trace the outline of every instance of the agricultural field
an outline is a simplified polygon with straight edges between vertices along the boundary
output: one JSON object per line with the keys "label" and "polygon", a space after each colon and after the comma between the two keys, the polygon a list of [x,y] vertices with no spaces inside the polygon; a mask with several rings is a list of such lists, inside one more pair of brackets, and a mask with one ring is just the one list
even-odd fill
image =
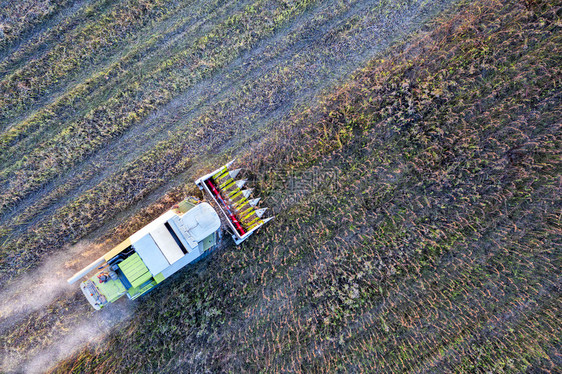
{"label": "agricultural field", "polygon": [[[409,0],[341,1],[94,1],[28,1],[0,4],[0,295],[0,371],[69,373],[172,372],[559,372],[561,368],[561,233],[562,3],[558,1]],[[77,288],[65,285],[67,277],[159,215],[187,194],[198,194],[192,180],[234,157],[276,218],[239,248],[229,243],[133,303],[126,300],[94,313]]]}

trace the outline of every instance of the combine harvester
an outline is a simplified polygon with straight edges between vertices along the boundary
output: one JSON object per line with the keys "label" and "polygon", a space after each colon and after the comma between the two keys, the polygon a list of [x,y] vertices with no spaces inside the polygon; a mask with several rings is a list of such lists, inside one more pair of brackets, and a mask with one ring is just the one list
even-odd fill
{"label": "combine harvester", "polygon": [[[94,262],[67,280],[71,285],[86,276],[80,287],[90,304],[97,310],[115,301],[126,294],[129,299],[135,299],[151,290],[158,284],[187,265],[202,258],[218,246],[221,240],[221,219],[213,207],[208,203],[189,197],[138,231]],[[195,183],[199,188],[208,192],[223,214],[234,241],[237,246],[272,218],[261,219],[267,208],[255,208],[260,198],[248,200],[251,189],[242,190],[246,180],[234,181],[240,170],[229,170],[232,161],[215,171],[199,179]],[[94,275],[87,277],[94,271]]]}

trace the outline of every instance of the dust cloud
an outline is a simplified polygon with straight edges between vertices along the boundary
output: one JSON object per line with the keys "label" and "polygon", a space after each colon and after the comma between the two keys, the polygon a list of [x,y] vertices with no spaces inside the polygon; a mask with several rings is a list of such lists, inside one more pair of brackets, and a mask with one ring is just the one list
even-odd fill
{"label": "dust cloud", "polygon": [[2,322],[16,316],[21,317],[48,305],[63,294],[77,289],[75,285],[69,285],[66,280],[84,266],[86,266],[100,254],[100,248],[88,242],[81,242],[51,257],[38,268],[30,271],[30,273],[14,281],[7,289],[0,292],[0,300],[5,300],[0,307],[0,333],[4,327]]}
{"label": "dust cloud", "polygon": [[44,347],[38,352],[19,365],[24,373],[43,373],[60,361],[66,359],[79,350],[89,344],[100,344],[115,325],[129,318],[133,310],[133,305],[127,300],[121,300],[121,302],[111,305],[98,312],[93,312],[89,317],[82,320],[79,324],[69,327],[67,331],[60,334],[59,339]]}
{"label": "dust cloud", "polygon": [[103,254],[105,250],[88,242],[82,242],[52,256],[39,267],[13,282],[10,286],[0,292],[1,303],[0,308],[0,373],[41,373],[88,345],[94,346],[101,343],[115,326],[132,315],[135,303],[128,300],[121,300],[99,311],[94,311],[82,294],[77,283],[73,285],[67,284],[67,279]]}

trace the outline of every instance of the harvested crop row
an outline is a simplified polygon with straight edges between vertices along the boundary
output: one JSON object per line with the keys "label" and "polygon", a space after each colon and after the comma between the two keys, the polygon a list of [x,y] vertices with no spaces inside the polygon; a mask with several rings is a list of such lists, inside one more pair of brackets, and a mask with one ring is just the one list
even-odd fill
{"label": "harvested crop row", "polygon": [[[22,162],[15,163],[12,167],[2,172],[1,177],[7,181],[5,191],[0,198],[1,211],[21,200],[26,195],[43,185],[64,170],[80,161],[97,150],[107,141],[121,134],[128,128],[160,105],[169,101],[173,95],[183,91],[196,82],[210,75],[233,60],[238,55],[262,38],[281,26],[290,18],[304,10],[308,0],[289,8],[265,9],[259,16],[248,11],[233,15],[208,35],[204,36],[191,48],[161,63],[155,71],[155,80],[149,82],[146,86],[135,83],[123,90],[107,101],[104,105],[89,112],[84,119],[77,121],[49,141],[42,147],[35,150]],[[226,45],[217,42],[224,39],[227,32],[229,36]]]}
{"label": "harvested crop row", "polygon": [[16,119],[69,82],[75,79],[80,71],[98,63],[116,50],[119,46],[123,46],[127,40],[123,35],[133,35],[152,20],[162,18],[167,11],[173,11],[172,2],[132,0],[120,4],[116,4],[113,9],[97,18],[94,13],[90,14],[91,20],[83,26],[73,30],[65,36],[65,40],[58,44],[39,59],[30,61],[24,66],[0,81],[0,109],[0,129],[4,132],[14,119]]}
{"label": "harvested crop row", "polygon": [[221,8],[215,3],[206,3],[202,4],[193,4],[185,9],[177,9],[175,14],[168,14],[164,19],[144,27],[135,38],[141,40],[131,40],[127,47],[96,65],[89,64],[86,70],[80,72],[81,77],[92,71],[92,76],[84,77],[83,81],[74,82],[65,88],[65,92],[54,98],[52,102],[45,105],[12,126],[0,136],[0,145],[2,149],[0,157],[4,167],[21,159],[32,149],[33,145],[57,134],[75,120],[84,116],[90,111],[136,80],[146,79],[146,75],[157,66],[158,62],[188,47],[208,24],[213,24],[226,17],[242,5],[235,3],[229,3]]}
{"label": "harvested crop row", "polygon": [[0,12],[2,15],[2,22],[0,29],[0,50],[6,50],[20,39],[25,38],[26,34],[30,33],[37,26],[55,16],[64,9],[69,7],[73,4],[73,0],[63,0],[52,3],[33,0],[24,0],[26,1],[8,2],[3,2],[0,6]]}

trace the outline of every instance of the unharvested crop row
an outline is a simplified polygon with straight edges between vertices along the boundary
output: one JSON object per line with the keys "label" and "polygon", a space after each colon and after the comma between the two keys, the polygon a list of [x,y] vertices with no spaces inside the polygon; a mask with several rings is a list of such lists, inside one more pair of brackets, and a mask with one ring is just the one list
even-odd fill
{"label": "unharvested crop row", "polygon": [[[415,273],[426,267],[426,273],[436,274],[436,269],[431,258],[439,257],[442,252],[462,251],[461,243],[478,238],[476,232],[470,228],[478,219],[478,215],[473,216],[469,214],[470,223],[458,216],[428,219],[423,212],[425,207],[412,196],[402,196],[393,199],[392,204],[385,209],[392,211],[392,205],[405,208],[411,204],[420,207],[412,211],[406,209],[403,215],[396,215],[391,218],[393,223],[389,226],[378,222],[368,222],[374,218],[363,212],[364,208],[342,198],[344,191],[339,191],[340,198],[329,198],[323,193],[322,200],[330,201],[332,204],[347,207],[344,211],[337,209],[333,212],[325,210],[320,202],[303,204],[300,209],[315,210],[314,216],[301,214],[291,217],[299,226],[298,235],[288,233],[284,236],[273,236],[272,241],[284,243],[290,253],[289,262],[294,262],[295,251],[301,252],[305,251],[304,257],[313,257],[316,262],[312,272],[305,275],[311,282],[307,288],[293,287],[294,295],[281,298],[299,301],[303,304],[296,310],[309,312],[292,316],[297,319],[282,323],[284,329],[275,328],[275,336],[264,335],[260,340],[264,342],[271,342],[285,333],[289,334],[277,345],[284,349],[276,354],[308,354],[308,347],[304,345],[304,351],[298,353],[292,348],[286,349],[294,335],[289,333],[296,328],[291,326],[302,326],[306,329],[298,333],[301,341],[313,340],[318,333],[329,334],[343,330],[339,324],[343,323],[349,318],[354,322],[358,310],[363,310],[371,305],[376,300],[385,299],[387,314],[402,310],[404,306],[391,301],[379,293],[379,288],[388,284],[386,278],[395,273],[398,280],[410,266]],[[263,346],[259,348],[254,346],[256,355],[254,359],[275,355],[276,349]],[[385,333],[378,319],[374,318],[375,325],[365,329],[372,332],[375,327],[380,328],[383,335],[394,336],[399,330],[392,328],[390,333]],[[281,282],[296,282],[296,274],[302,274],[302,263]],[[249,313],[251,318],[268,317],[274,310],[263,309]],[[460,301],[451,296],[441,307],[432,304],[432,310],[445,310],[452,302],[455,306]],[[449,233],[441,232],[436,238],[431,232],[450,221],[456,221],[448,226]],[[260,335],[264,332],[245,331],[237,339],[252,342],[249,336]],[[357,239],[349,238],[349,232],[341,227],[349,224],[356,226]],[[443,201],[428,196],[432,209],[443,205]],[[383,348],[388,342],[379,336],[373,339],[380,343],[382,349],[389,355],[388,348]],[[327,229],[336,231],[327,237],[336,244],[327,245],[324,234]],[[305,218],[304,222],[313,222],[318,229],[311,231],[301,224]],[[409,254],[407,243],[412,243],[419,253]],[[396,318],[397,322],[393,322],[385,317],[386,321],[382,326],[392,326],[403,318]],[[317,330],[309,331],[310,318],[317,323]],[[440,328],[439,330],[454,333],[459,327]],[[453,209],[465,214],[467,209],[460,204]],[[275,283],[268,288],[274,290],[281,288],[283,283]],[[426,251],[428,241],[433,244],[433,254]],[[344,185],[353,183],[353,179],[346,178],[340,181]],[[334,337],[333,350],[342,352]],[[252,261],[241,267],[253,271]],[[371,226],[378,226],[380,230],[374,233],[369,233]],[[434,339],[428,346],[438,349],[439,345]],[[266,297],[279,298],[272,292],[265,291]],[[476,294],[476,300],[487,298],[487,294]],[[420,310],[416,313],[422,316],[431,314]],[[520,214],[517,210],[511,210],[510,215]],[[545,196],[544,191],[537,191],[536,195]],[[273,262],[273,266],[279,274],[278,264]],[[409,357],[413,360],[419,359],[419,354]],[[282,362],[287,362],[288,357],[281,355]],[[325,363],[319,362],[315,367],[324,367]],[[474,292],[478,280],[473,287],[466,287]],[[263,246],[270,246],[274,243],[267,241]],[[400,254],[399,258],[392,258],[391,254]],[[457,221],[465,222],[466,230]],[[484,232],[484,227],[479,226],[478,232]],[[268,366],[272,363],[263,361],[262,365]],[[498,308],[497,302],[488,305]],[[310,244],[310,237],[314,237],[314,244]],[[545,270],[553,270],[550,264]],[[440,337],[449,339],[445,333]],[[412,220],[403,217],[417,217]],[[454,241],[447,240],[453,235]],[[536,220],[538,225],[545,223]],[[442,223],[435,226],[435,221]],[[295,262],[303,262],[300,258]],[[378,245],[373,248],[373,242]],[[533,261],[537,265],[541,262]],[[451,295],[445,292],[446,297]],[[383,312],[377,308],[378,313]],[[452,243],[444,245],[448,241]]]}
{"label": "unharvested crop row", "polygon": [[[542,173],[546,173],[542,177],[538,178],[541,182],[537,183],[537,186],[544,184],[549,187],[545,190],[541,189],[540,188],[533,192],[534,199],[528,194],[532,189],[526,188],[528,192],[518,195],[508,191],[507,196],[503,198],[509,200],[502,203],[502,195],[493,190],[492,186],[488,186],[485,191],[490,194],[490,201],[487,202],[482,200],[479,196],[471,197],[470,189],[466,190],[460,188],[456,188],[461,194],[455,193],[450,189],[455,185],[454,181],[447,181],[451,179],[446,174],[442,174],[442,170],[439,175],[435,175],[432,179],[431,174],[427,174],[427,170],[435,169],[440,170],[443,168],[443,163],[435,164],[435,156],[439,156],[439,147],[431,146],[431,142],[427,138],[423,138],[423,146],[433,149],[433,153],[427,153],[426,160],[416,160],[416,162],[412,162],[413,170],[419,170],[424,172],[425,178],[432,181],[440,181],[444,180],[451,184],[444,188],[443,187],[435,189],[436,185],[427,192],[433,195],[436,191],[442,194],[445,191],[449,192],[450,196],[441,196],[445,201],[432,204],[434,206],[433,210],[437,209],[438,212],[440,208],[445,211],[449,210],[456,211],[463,215],[466,215],[466,209],[459,209],[463,206],[454,207],[455,203],[450,206],[451,202],[446,200],[455,201],[458,195],[460,204],[464,201],[465,205],[467,202],[477,210],[476,214],[472,213],[468,215],[468,218],[477,222],[487,222],[484,220],[489,220],[495,215],[489,216],[490,212],[496,211],[500,208],[507,206],[509,207],[510,212],[509,216],[524,216],[524,213],[515,208],[523,201],[526,203],[540,204],[541,198],[545,200],[545,204],[553,204],[556,199],[556,187],[555,179],[551,176],[555,169],[551,163],[548,167],[548,163],[542,164],[538,162],[535,167]],[[430,217],[433,222],[437,221],[437,225],[433,224],[432,225],[439,235],[437,236],[442,236],[442,229],[448,227],[454,230],[455,233],[459,231],[459,227],[455,227],[458,221],[469,223],[461,216],[457,215],[446,219],[439,220],[438,217]],[[553,148],[557,141],[555,136],[551,135],[541,136],[541,143],[544,147],[541,151],[542,155],[537,155],[537,159],[534,161],[548,159],[552,162],[555,149]],[[500,156],[512,146],[513,146],[512,142],[521,141],[522,138],[510,136],[509,131],[496,130],[501,134],[500,140],[494,137],[492,138],[497,145],[501,145],[500,149]],[[462,174],[463,170],[459,167],[449,167],[450,170],[460,169],[461,176],[460,180],[468,180],[474,183],[474,179],[479,180],[480,183],[485,182],[489,177],[483,177],[491,171],[489,170],[483,172],[481,168],[471,170],[467,170],[466,174]],[[469,160],[483,158],[479,155],[482,154],[486,156],[485,158],[490,158],[491,154],[482,151],[478,146],[468,144],[464,145],[462,142],[458,142],[459,146],[465,150],[474,149],[478,149],[477,153],[470,157],[466,157],[466,161],[461,161],[461,164],[470,166]],[[391,233],[395,232],[395,227],[389,232],[379,233],[379,235],[374,235],[373,241],[376,242],[398,243],[405,240],[398,235],[393,241],[392,239],[394,235]],[[548,132],[550,130],[556,130],[556,127],[552,127],[557,114],[552,115],[548,114],[545,117],[549,118],[539,132]],[[401,144],[398,148],[391,143],[390,149],[386,152],[391,152],[393,148],[396,148],[404,151],[405,155],[410,158],[413,153],[407,148],[403,148],[405,144]],[[514,178],[513,182],[520,186],[529,185],[529,182],[534,178],[530,176],[526,176],[525,180]],[[410,203],[423,206],[423,199],[427,200],[426,196],[420,200],[417,199],[412,201],[409,195],[407,201]],[[488,167],[496,173],[500,172],[504,172],[503,167],[491,165]],[[482,226],[474,222],[473,222],[467,227],[475,227],[472,231],[477,232],[481,230]],[[328,274],[337,274],[342,264],[337,264],[331,271],[325,272]],[[449,133],[438,126],[431,130],[437,134]],[[400,214],[399,217],[406,216],[411,216],[416,217],[416,214],[407,211],[403,214]],[[336,315],[333,309],[327,309],[326,312],[330,317]],[[508,109],[510,105],[506,107],[501,108],[503,112],[510,112],[514,109]],[[363,166],[368,170],[373,166],[369,163],[365,163]],[[333,222],[346,222],[341,219],[334,217]],[[410,232],[413,228],[411,222],[405,232]],[[517,129],[512,129],[512,132],[516,134],[521,131],[521,127]],[[423,250],[423,246],[416,239],[415,243]],[[378,137],[385,139],[385,141],[389,141],[389,136],[380,136]],[[479,193],[482,193],[482,185],[475,190]],[[287,240],[283,238],[275,238],[281,242],[287,242]],[[395,247],[394,246],[385,246],[386,251]],[[358,211],[354,210],[352,214],[357,218]],[[513,177],[518,174],[510,172],[508,176]],[[416,261],[412,261],[413,266],[419,266]],[[334,297],[329,297],[328,299],[333,304]],[[388,208],[384,208],[383,212],[388,214]],[[360,258],[359,254],[354,254],[352,257]],[[489,126],[489,121],[484,121],[485,126]],[[513,188],[513,185],[508,185],[503,188]],[[425,105],[431,105],[431,101],[427,101]],[[548,270],[552,270],[552,266],[545,268]],[[341,290],[341,287],[335,287],[336,290]],[[470,142],[477,140],[473,137]],[[480,213],[477,209],[484,209]],[[554,110],[556,114],[559,109],[559,108]],[[284,344],[279,344],[280,347],[284,347]],[[541,213],[536,213],[538,218]],[[352,267],[352,269],[357,270],[357,267]],[[404,189],[396,189],[396,191],[400,191]],[[385,240],[382,238],[387,238],[392,240]],[[268,341],[268,339],[264,337],[264,341]],[[482,133],[482,131],[478,131],[475,133]],[[293,362],[300,362],[298,359]],[[533,60],[532,55],[529,60]],[[429,195],[429,200],[433,199]],[[287,362],[286,357],[283,362]],[[325,366],[319,365],[317,368]],[[527,198],[522,199],[523,195]],[[503,161],[499,163],[504,165]],[[379,147],[384,148],[381,144]],[[532,277],[531,275],[527,274],[527,276]],[[489,134],[493,134],[491,130]],[[522,139],[526,139],[524,135]],[[497,154],[494,158],[498,158]],[[481,178],[477,176],[481,174]],[[374,177],[373,181],[377,181]],[[394,197],[394,201],[398,198]],[[325,214],[329,214],[328,212],[324,212]],[[302,229],[298,231],[302,233]],[[331,257],[329,253],[327,257]],[[527,168],[530,166],[527,163]],[[544,84],[542,89],[544,91]],[[302,243],[304,246],[306,242]],[[456,82],[459,81],[452,79]],[[526,171],[522,174],[525,175]],[[437,140],[441,140],[439,137]],[[467,186],[463,186],[465,189]],[[400,249],[402,246],[398,246]],[[549,101],[548,99],[544,101]]]}

